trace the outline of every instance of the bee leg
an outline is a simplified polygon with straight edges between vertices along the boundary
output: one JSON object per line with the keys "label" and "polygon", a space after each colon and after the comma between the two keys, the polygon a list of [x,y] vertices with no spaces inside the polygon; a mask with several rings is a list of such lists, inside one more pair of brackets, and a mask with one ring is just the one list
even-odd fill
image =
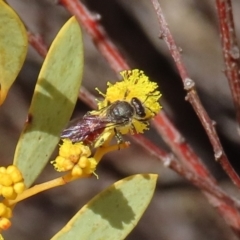
{"label": "bee leg", "polygon": [[120,144],[124,142],[122,134],[120,132],[119,133],[115,127],[114,130],[115,136],[117,140],[117,144],[119,145],[119,149],[117,150],[120,150]]}

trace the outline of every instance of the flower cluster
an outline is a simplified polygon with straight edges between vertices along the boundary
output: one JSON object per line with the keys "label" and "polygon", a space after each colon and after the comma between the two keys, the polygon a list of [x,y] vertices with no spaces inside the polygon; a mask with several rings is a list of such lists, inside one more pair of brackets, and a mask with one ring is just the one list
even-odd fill
{"label": "flower cluster", "polygon": [[12,165],[11,165],[6,168],[4,167],[0,167],[0,193],[4,198],[9,199],[14,199],[16,198],[18,194],[22,193],[24,191],[25,187],[23,180],[22,174],[21,173],[16,166]]}
{"label": "flower cluster", "polygon": [[[160,92],[157,90],[158,86],[156,82],[151,82],[144,72],[137,69],[132,70],[128,70],[120,72],[120,74],[123,78],[122,80],[112,85],[109,81],[107,84],[108,86],[106,94],[103,93],[97,89],[98,92],[104,97],[104,101],[98,101],[98,111],[100,111],[113,103],[117,101],[125,101],[132,104],[132,98],[137,98],[141,103],[144,109],[145,113],[145,117],[134,116],[132,120],[131,124],[123,126],[117,126],[118,130],[123,134],[134,133],[142,133],[148,129],[149,122],[148,121],[156,115],[160,111],[161,107],[159,103],[159,99],[161,96]],[[97,111],[92,111],[93,115],[97,113]]]}
{"label": "flower cluster", "polygon": [[[17,196],[23,192],[25,188],[25,184],[24,184],[22,175],[18,168],[13,165],[11,165],[7,167],[0,167],[0,194],[6,199],[7,199],[11,200],[16,199]],[[3,203],[0,203],[0,231],[3,230],[7,230],[11,225],[11,223],[9,219],[12,217],[12,209]]]}
{"label": "flower cluster", "polygon": [[11,225],[11,223],[9,219],[12,217],[12,209],[8,207],[2,203],[0,203],[0,230],[7,230]]}
{"label": "flower cluster", "polygon": [[52,162],[56,170],[60,172],[71,171],[72,176],[80,177],[78,176],[80,176],[92,174],[95,170],[97,164],[95,160],[95,159],[90,157],[91,153],[90,148],[86,146],[81,143],[77,143],[73,144],[69,139],[64,139],[62,144],[59,149],[59,154],[56,159]]}

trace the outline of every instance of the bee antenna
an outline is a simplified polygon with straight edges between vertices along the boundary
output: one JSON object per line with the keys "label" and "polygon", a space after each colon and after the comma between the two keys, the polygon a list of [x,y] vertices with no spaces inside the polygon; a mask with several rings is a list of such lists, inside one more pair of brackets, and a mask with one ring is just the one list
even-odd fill
{"label": "bee antenna", "polygon": [[147,94],[146,98],[143,103],[145,103],[150,96],[158,96],[158,92],[157,94],[155,90]]}
{"label": "bee antenna", "polygon": [[[150,96],[158,96],[158,95],[155,90],[147,94],[146,98],[143,103],[144,104]],[[150,111],[150,112],[154,114],[154,116],[157,114],[148,107],[147,106],[143,106]]]}

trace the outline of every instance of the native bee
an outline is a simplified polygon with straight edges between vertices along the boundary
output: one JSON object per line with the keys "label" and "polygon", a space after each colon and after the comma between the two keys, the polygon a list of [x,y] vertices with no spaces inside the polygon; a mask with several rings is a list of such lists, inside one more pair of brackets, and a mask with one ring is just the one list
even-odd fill
{"label": "native bee", "polygon": [[73,143],[78,142],[82,142],[87,145],[98,147],[102,145],[110,134],[106,134],[106,132],[111,133],[113,131],[119,143],[123,139],[119,130],[125,126],[131,125],[132,129],[136,129],[133,123],[132,124],[133,119],[143,122],[149,121],[149,117],[146,117],[146,110],[143,103],[137,98],[133,97],[130,102],[122,100],[123,101],[118,100],[99,110],[87,113],[81,119],[77,119],[73,125],[63,131],[61,135],[61,139],[69,138]]}

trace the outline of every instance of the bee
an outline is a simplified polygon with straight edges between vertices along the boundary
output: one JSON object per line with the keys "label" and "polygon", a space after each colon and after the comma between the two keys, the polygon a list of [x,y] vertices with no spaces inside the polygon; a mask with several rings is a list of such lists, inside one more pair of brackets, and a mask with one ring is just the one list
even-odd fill
{"label": "bee", "polygon": [[[135,128],[132,122],[134,118],[139,121],[146,122],[150,117],[146,117],[146,113],[145,108],[142,102],[137,98],[133,97],[130,102],[117,100],[106,107],[98,111],[90,112],[84,115],[82,119],[77,119],[73,125],[63,131],[61,135],[62,139],[68,138],[74,143],[78,142],[82,142],[87,145],[98,147],[102,145],[108,138],[110,134],[106,134],[103,138],[104,133],[106,129],[113,130],[118,142],[119,143],[123,141],[121,134],[119,131],[122,127],[129,125],[134,129]],[[106,131],[109,133],[112,131]]]}

